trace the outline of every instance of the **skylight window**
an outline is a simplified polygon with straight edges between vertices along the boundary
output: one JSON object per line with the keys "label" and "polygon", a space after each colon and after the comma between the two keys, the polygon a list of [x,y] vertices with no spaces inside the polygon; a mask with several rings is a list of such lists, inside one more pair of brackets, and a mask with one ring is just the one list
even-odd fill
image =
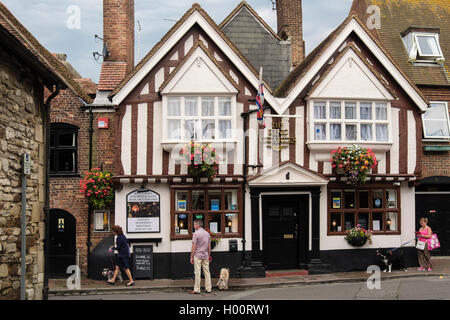
{"label": "skylight window", "polygon": [[439,33],[423,32],[414,32],[410,31],[405,35],[403,37],[404,44],[408,53],[409,59],[412,62],[416,62],[441,63],[445,60],[443,56],[439,41]]}

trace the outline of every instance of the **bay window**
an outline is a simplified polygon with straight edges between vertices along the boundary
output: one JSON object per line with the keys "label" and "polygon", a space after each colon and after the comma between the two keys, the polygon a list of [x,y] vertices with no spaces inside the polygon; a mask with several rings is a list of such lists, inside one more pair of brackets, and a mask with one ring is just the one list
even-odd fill
{"label": "bay window", "polygon": [[389,103],[385,102],[361,101],[311,101],[312,109],[310,120],[311,129],[313,133],[311,137],[314,142],[350,142],[354,143],[361,142],[389,142],[389,119],[388,115]]}
{"label": "bay window", "polygon": [[232,139],[233,120],[232,97],[191,96],[168,96],[166,101],[166,107],[163,111],[165,119],[165,141],[172,141],[176,142],[193,140],[202,141],[214,141],[218,140],[227,141]]}

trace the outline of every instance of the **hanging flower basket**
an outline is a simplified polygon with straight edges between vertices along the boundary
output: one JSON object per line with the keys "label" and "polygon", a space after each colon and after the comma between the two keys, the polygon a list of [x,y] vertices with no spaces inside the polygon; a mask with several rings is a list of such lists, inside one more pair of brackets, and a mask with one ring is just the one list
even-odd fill
{"label": "hanging flower basket", "polygon": [[372,243],[372,232],[363,228],[362,229],[360,224],[358,224],[357,227],[346,231],[347,235],[344,238],[350,245],[359,247],[364,245],[368,240],[371,245]]}
{"label": "hanging flower basket", "polygon": [[212,232],[208,230],[209,234],[210,234],[211,244],[211,249],[214,249],[218,244],[221,240],[222,238],[219,234],[215,233]]}
{"label": "hanging flower basket", "polygon": [[85,172],[85,177],[80,180],[80,192],[87,198],[89,202],[93,205],[94,209],[103,209],[107,208],[114,198],[114,186],[112,180],[112,175],[107,171],[101,171],[100,168],[93,168],[89,172]]}
{"label": "hanging flower basket", "polygon": [[197,182],[202,178],[206,178],[211,179],[217,176],[218,170],[218,156],[216,155],[216,151],[210,144],[204,145],[196,143],[193,141],[185,145],[180,151],[180,155],[185,159],[188,164],[188,174]]}
{"label": "hanging flower basket", "polygon": [[365,183],[366,178],[371,169],[375,168],[377,165],[377,161],[375,155],[371,149],[366,149],[356,145],[352,145],[348,147],[338,147],[338,149],[331,152],[332,157],[330,160],[332,163],[332,167],[335,168],[337,173],[346,176],[350,183],[356,184],[361,183]]}

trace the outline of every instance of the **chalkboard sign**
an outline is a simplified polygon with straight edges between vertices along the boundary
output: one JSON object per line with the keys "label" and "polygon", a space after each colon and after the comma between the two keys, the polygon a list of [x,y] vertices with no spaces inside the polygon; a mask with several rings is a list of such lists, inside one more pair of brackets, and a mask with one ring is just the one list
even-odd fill
{"label": "chalkboard sign", "polygon": [[133,261],[134,279],[141,278],[153,279],[153,245],[142,245],[140,246],[133,246]]}

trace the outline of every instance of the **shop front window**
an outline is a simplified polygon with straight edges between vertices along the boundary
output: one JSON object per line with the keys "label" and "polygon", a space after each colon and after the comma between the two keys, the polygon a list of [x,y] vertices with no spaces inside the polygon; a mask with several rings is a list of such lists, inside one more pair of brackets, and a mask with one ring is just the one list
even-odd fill
{"label": "shop front window", "polygon": [[374,234],[400,234],[400,219],[399,188],[387,187],[378,187],[366,186],[359,188],[353,189],[334,187],[331,188],[328,195],[329,199],[328,212],[328,235],[340,235],[345,234],[345,231],[355,227],[358,223],[363,229],[372,230]]}
{"label": "shop front window", "polygon": [[193,224],[196,219],[202,220],[204,228],[214,233],[218,233],[223,237],[237,237],[241,236],[241,224],[242,216],[240,212],[241,188],[232,186],[191,188],[181,187],[172,187],[171,193],[172,201],[171,211],[172,213],[172,239],[188,239],[192,237],[194,230]]}

